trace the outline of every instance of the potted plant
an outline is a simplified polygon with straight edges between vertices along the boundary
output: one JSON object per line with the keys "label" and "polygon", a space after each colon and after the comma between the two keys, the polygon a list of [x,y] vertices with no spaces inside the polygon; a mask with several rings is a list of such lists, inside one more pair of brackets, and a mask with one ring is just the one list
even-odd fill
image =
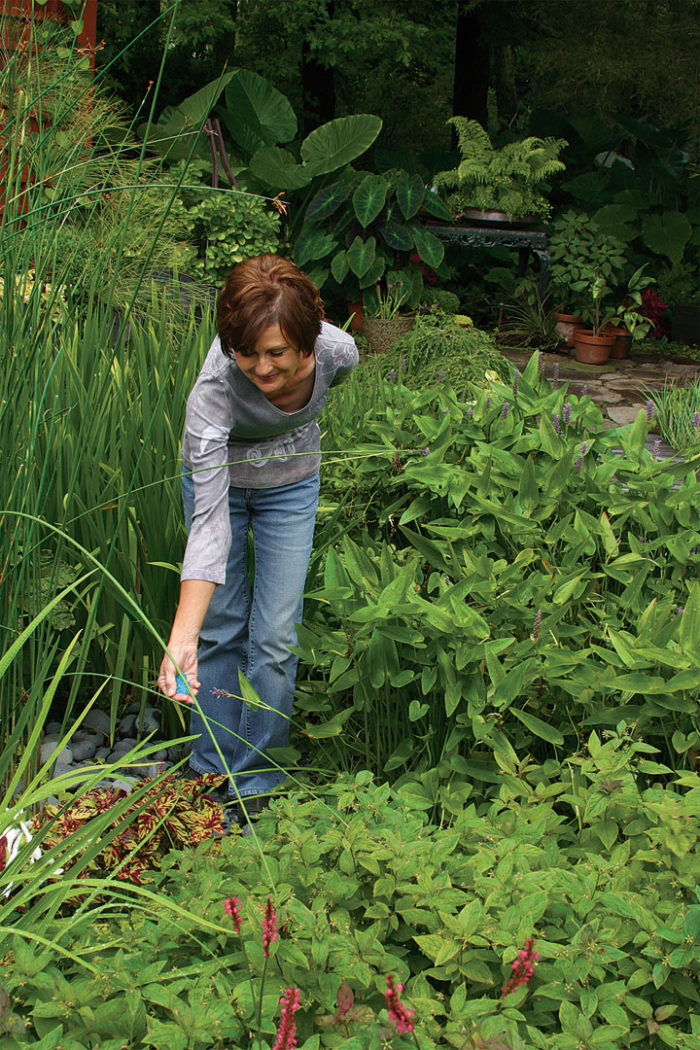
{"label": "potted plant", "polygon": [[588,287],[592,275],[600,275],[608,282],[616,284],[621,281],[626,261],[622,242],[613,237],[603,234],[587,215],[569,210],[554,221],[548,234],[548,247],[550,258],[549,278],[557,317],[557,332],[569,345],[573,345],[575,329],[582,323],[581,310],[585,303],[585,297],[580,290]]}
{"label": "potted plant", "polygon": [[[388,274],[400,270],[408,286],[402,306],[416,309],[423,295],[423,268],[437,269],[444,258],[444,248],[441,242],[425,228],[420,219],[421,213],[437,214],[443,205],[427,192],[421,176],[402,170],[391,170],[379,175],[351,170],[316,193],[309,203],[300,233],[294,245],[293,256],[298,265],[317,264],[314,275],[321,288],[332,279],[350,303],[362,302],[366,314],[368,295],[372,313],[377,305],[372,303],[372,291],[382,280],[384,289],[388,284]],[[324,268],[318,273],[318,263]]]}
{"label": "potted plant", "polygon": [[609,357],[615,359],[627,358],[633,340],[643,340],[652,328],[652,321],[642,313],[644,289],[650,286],[655,279],[644,274],[644,265],[633,274],[628,283],[624,298],[616,310],[611,322],[611,328],[616,337]]}
{"label": "potted plant", "polygon": [[457,168],[438,173],[434,180],[435,186],[448,191],[447,204],[456,215],[466,214],[477,219],[503,221],[535,221],[550,214],[551,206],[545,195],[548,179],[566,169],[558,154],[567,144],[564,139],[530,137],[507,144],[500,149],[494,148],[486,131],[477,121],[458,116],[447,121],[456,127],[461,160]]}
{"label": "potted plant", "polygon": [[364,300],[364,333],[372,350],[376,353],[388,352],[398,340],[412,328],[414,323],[414,316],[401,311],[406,309],[411,287],[410,273],[402,272],[390,272],[385,281],[377,283]]}

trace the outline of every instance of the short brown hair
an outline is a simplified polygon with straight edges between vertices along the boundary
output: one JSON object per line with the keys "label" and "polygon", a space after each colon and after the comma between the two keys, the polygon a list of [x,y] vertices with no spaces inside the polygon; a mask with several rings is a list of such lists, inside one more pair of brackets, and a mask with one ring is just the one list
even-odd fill
{"label": "short brown hair", "polygon": [[217,329],[224,353],[231,358],[236,351],[246,356],[252,352],[262,332],[272,324],[278,324],[285,338],[306,356],[312,354],[315,341],[320,332],[323,313],[323,305],[318,289],[308,277],[290,260],[271,254],[265,254],[244,260],[230,271],[217,302]]}

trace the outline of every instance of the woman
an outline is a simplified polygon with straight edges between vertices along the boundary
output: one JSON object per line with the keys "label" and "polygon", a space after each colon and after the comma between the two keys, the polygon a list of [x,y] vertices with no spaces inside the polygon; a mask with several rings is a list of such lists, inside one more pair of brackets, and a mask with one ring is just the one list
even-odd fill
{"label": "woman", "polygon": [[[191,732],[197,735],[189,763],[194,774],[231,772],[230,796],[266,796],[285,776],[266,756],[269,749],[288,744],[297,662],[289,647],[296,644],[295,623],[299,622],[318,500],[321,433],[316,420],[324,405],[329,387],[344,379],[359,362],[353,338],[322,319],[322,305],[317,287],[290,261],[270,254],[243,261],[230,272],[217,303],[217,333],[188,401],[182,450],[185,518],[189,533],[183,564],[179,604],[157,682],[165,696],[177,696],[174,661],[186,676],[210,728],[196,709],[192,711]],[[240,700],[239,670],[244,674],[262,702],[251,705]],[[248,530],[252,531],[255,569],[251,590],[248,569]]]}

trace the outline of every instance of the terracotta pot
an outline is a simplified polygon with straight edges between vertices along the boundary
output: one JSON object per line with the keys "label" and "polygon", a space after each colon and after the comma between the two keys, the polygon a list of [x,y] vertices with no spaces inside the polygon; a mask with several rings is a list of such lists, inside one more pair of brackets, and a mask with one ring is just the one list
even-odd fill
{"label": "terracotta pot", "polygon": [[353,331],[363,331],[364,316],[363,311],[363,303],[361,297],[359,300],[353,301],[346,297],[346,303],[349,317],[352,314],[352,319],[350,323],[350,329]]}
{"label": "terracotta pot", "polygon": [[632,341],[632,334],[626,331],[618,331],[615,334],[615,340],[611,349],[610,354],[610,359],[625,359],[629,357],[629,353]]}
{"label": "terracotta pot", "polygon": [[598,365],[606,363],[610,357],[610,353],[615,337],[605,333],[595,336],[591,329],[577,328],[574,333],[574,351],[576,360],[582,363]]}
{"label": "terracotta pot", "polygon": [[573,346],[575,329],[583,324],[580,316],[556,311],[557,323],[555,327],[555,332],[560,336],[561,340],[571,346]]}
{"label": "terracotta pot", "polygon": [[371,350],[378,354],[390,351],[395,343],[404,335],[412,329],[414,325],[415,318],[411,316],[399,316],[388,319],[373,318],[365,316],[364,320],[363,329]]}

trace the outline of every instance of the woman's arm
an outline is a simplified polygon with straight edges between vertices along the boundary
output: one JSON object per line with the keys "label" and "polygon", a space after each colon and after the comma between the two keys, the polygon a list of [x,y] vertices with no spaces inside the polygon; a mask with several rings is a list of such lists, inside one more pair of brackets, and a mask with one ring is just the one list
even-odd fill
{"label": "woman's arm", "polygon": [[167,651],[162,660],[158,678],[158,687],[163,694],[169,697],[176,696],[176,674],[175,663],[186,677],[192,691],[196,695],[200,685],[197,675],[197,648],[200,629],[215,589],[215,584],[209,581],[189,579],[181,582],[180,598],[167,647]]}

